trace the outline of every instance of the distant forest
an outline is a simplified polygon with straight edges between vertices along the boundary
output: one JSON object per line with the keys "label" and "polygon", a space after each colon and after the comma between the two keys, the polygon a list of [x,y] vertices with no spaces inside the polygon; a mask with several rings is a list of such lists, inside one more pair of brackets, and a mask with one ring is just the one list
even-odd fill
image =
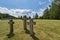
{"label": "distant forest", "polygon": [[51,3],[53,4],[49,6],[50,8],[51,9],[46,8],[46,10],[44,12],[43,16],[40,18],[45,19],[60,19],[60,2],[59,4],[60,1],[58,0],[53,0],[55,1]]}
{"label": "distant forest", "polygon": [[17,18],[8,14],[4,14],[0,13],[0,19],[15,19]]}

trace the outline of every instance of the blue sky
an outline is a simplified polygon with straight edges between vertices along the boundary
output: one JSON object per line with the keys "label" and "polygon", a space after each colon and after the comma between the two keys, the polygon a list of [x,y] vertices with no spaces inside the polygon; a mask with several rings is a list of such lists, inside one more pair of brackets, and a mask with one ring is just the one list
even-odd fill
{"label": "blue sky", "polygon": [[7,7],[8,10],[12,9],[16,9],[14,10],[19,9],[25,9],[37,12],[41,9],[47,8],[47,7],[51,4],[52,0],[0,0],[0,6],[1,8],[5,8],[6,9]]}

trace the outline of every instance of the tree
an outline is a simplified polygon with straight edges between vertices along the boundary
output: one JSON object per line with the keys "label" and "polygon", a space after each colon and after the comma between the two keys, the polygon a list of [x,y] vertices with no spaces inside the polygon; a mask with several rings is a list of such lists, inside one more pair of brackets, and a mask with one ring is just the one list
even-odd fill
{"label": "tree", "polygon": [[36,13],[34,18],[37,19],[38,19],[38,14]]}
{"label": "tree", "polygon": [[22,19],[22,16],[18,16],[18,19]]}
{"label": "tree", "polygon": [[48,19],[60,19],[60,4],[56,4],[59,2],[55,2],[58,0],[55,0],[52,4],[52,5],[49,10],[48,8],[44,11],[43,18]]}
{"label": "tree", "polygon": [[49,10],[47,7],[44,12],[43,17],[45,19],[49,19],[49,12],[48,14]]}
{"label": "tree", "polygon": [[0,19],[15,19],[17,18],[8,14],[6,14],[0,13]]}
{"label": "tree", "polygon": [[28,19],[31,19],[30,15]]}

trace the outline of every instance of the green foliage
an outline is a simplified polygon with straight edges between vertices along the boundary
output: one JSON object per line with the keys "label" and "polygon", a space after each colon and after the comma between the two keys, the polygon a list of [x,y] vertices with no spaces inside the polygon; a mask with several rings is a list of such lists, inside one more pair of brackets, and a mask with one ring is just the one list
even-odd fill
{"label": "green foliage", "polygon": [[44,12],[43,18],[45,19],[49,19],[49,15],[48,11],[49,13],[48,7]]}
{"label": "green foliage", "polygon": [[4,14],[0,13],[0,19],[16,19],[16,17],[6,14]]}
{"label": "green foliage", "polygon": [[43,18],[46,19],[60,19],[60,5],[56,5],[56,3],[54,3],[55,1],[52,3],[52,7],[51,5],[49,10],[48,11],[48,7],[44,12]]}
{"label": "green foliage", "polygon": [[22,16],[18,16],[18,19],[22,19],[23,17]]}
{"label": "green foliage", "polygon": [[31,19],[30,15],[28,19]]}
{"label": "green foliage", "polygon": [[34,19],[38,19],[38,14],[36,13],[34,17]]}

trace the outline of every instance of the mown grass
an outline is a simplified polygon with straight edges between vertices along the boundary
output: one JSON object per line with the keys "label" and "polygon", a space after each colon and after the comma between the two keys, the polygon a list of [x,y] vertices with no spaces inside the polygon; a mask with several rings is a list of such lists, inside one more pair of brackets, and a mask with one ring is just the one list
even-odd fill
{"label": "mown grass", "polygon": [[[33,20],[36,22],[36,26],[35,24],[34,27],[35,37],[36,37],[40,40],[60,40],[60,20],[42,20],[36,19],[38,20]],[[6,36],[9,32],[9,27],[8,20],[0,20],[0,40],[33,40],[33,39],[30,35],[25,33],[23,27],[23,21],[21,20],[14,20],[15,24],[14,25],[14,30],[15,36],[11,38],[9,38]],[[28,30],[29,29],[29,25],[27,25]]]}

